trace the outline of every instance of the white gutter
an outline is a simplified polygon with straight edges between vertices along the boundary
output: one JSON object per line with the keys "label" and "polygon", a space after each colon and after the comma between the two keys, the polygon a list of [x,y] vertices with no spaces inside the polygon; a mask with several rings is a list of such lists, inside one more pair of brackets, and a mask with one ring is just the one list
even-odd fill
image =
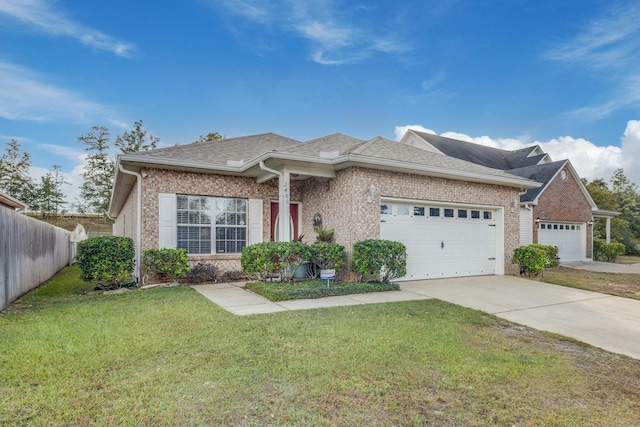
{"label": "white gutter", "polygon": [[136,260],[134,270],[137,282],[139,283],[140,276],[141,256],[141,211],[142,189],[141,181],[142,177],[139,173],[125,169],[123,167],[121,163],[118,163],[118,167],[121,172],[127,174],[132,175],[136,177],[137,187],[137,198],[136,233]]}

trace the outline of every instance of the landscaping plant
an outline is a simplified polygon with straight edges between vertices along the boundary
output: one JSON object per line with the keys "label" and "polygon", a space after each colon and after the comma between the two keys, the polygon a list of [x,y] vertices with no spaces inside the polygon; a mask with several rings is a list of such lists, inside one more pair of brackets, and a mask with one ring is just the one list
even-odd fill
{"label": "landscaping plant", "polygon": [[525,275],[528,277],[536,276],[543,271],[547,262],[547,252],[538,245],[528,245],[526,246],[520,246],[514,250],[513,259],[513,263],[517,263],[520,269],[521,275]]}
{"label": "landscaping plant", "polygon": [[406,260],[407,258],[406,247],[403,243],[387,240],[370,239],[358,242],[353,245],[353,256],[351,262],[351,269],[357,276],[358,282],[369,281],[377,281],[388,282],[392,280],[406,275]]}
{"label": "landscaping plant", "polygon": [[146,273],[156,274],[170,278],[175,285],[178,278],[185,277],[189,271],[188,259],[186,249],[178,249],[152,249],[146,250],[143,254],[143,265]]}
{"label": "landscaping plant", "polygon": [[132,275],[135,263],[134,259],[135,251],[133,240],[127,237],[102,236],[87,239],[78,243],[77,247],[76,262],[81,271],[81,278],[85,281],[93,281],[99,289],[116,289],[133,280]]}
{"label": "landscaping plant", "polygon": [[607,243],[599,239],[594,239],[593,251],[595,260],[604,260],[615,263],[618,257],[625,254],[626,248],[624,244],[616,242]]}

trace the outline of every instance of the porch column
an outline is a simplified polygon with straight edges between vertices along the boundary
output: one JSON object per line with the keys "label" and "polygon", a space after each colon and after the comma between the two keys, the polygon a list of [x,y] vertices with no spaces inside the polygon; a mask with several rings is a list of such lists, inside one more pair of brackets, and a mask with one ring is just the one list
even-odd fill
{"label": "porch column", "polygon": [[610,243],[610,237],[611,229],[610,231],[611,223],[611,217],[606,217],[606,242],[607,244]]}
{"label": "porch column", "polygon": [[285,242],[291,242],[290,219],[290,172],[284,169],[279,178],[279,213],[280,217],[279,224],[279,240]]}

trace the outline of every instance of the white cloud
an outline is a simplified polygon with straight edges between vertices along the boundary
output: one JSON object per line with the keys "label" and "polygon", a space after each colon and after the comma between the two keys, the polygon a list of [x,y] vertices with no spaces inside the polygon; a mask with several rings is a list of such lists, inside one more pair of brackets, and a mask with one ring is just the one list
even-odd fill
{"label": "white cloud", "polygon": [[44,122],[52,121],[75,122],[85,122],[97,117],[101,118],[113,114],[106,106],[89,101],[74,93],[65,89],[59,88],[42,81],[41,77],[27,68],[0,62],[0,118],[11,120],[22,120]]}
{"label": "white cloud", "polygon": [[590,120],[598,120],[609,116],[618,110],[640,105],[640,60],[640,5],[635,1],[624,7],[612,7],[606,14],[583,26],[584,30],[573,38],[560,44],[544,53],[542,58],[591,70],[596,79],[609,83],[609,89],[602,102],[581,107],[569,112],[569,116]]}
{"label": "white cloud", "polygon": [[351,11],[343,9],[339,10],[329,2],[322,1],[308,2],[291,2],[284,0],[247,0],[243,1],[223,0],[204,0],[209,4],[221,6],[229,13],[259,24],[296,34],[311,43],[310,59],[322,65],[337,65],[362,61],[377,53],[398,54],[410,50],[409,44],[393,35],[384,33],[381,29],[382,25],[356,26],[347,21],[355,14],[366,14],[371,11],[367,8],[354,7]]}
{"label": "white cloud", "polygon": [[[569,159],[580,176],[589,180],[604,178],[607,182],[617,168],[624,168],[626,176],[636,183],[640,183],[640,120],[630,120],[623,135],[621,147],[613,146],[598,146],[585,139],[565,136],[545,141],[535,141],[531,142],[518,138],[492,138],[488,136],[472,137],[463,133],[451,132],[445,132],[440,135],[482,145],[511,151],[530,146],[538,145],[555,161]],[[396,140],[400,140],[408,129],[437,134],[437,133],[420,125],[395,126]]]}
{"label": "white cloud", "polygon": [[133,45],[116,39],[95,29],[89,28],[68,18],[60,11],[54,10],[46,0],[0,0],[0,13],[4,13],[25,24],[51,35],[67,37],[75,39],[81,43],[95,49],[107,51],[119,56],[126,57],[131,56]]}

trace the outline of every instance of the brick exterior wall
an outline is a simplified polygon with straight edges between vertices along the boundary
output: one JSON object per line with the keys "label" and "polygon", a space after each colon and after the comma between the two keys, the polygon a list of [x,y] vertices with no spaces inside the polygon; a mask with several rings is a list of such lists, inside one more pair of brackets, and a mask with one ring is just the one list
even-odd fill
{"label": "brick exterior wall", "polygon": [[[513,250],[519,245],[519,211],[518,207],[519,191],[514,188],[452,180],[354,167],[338,172],[335,179],[329,180],[310,179],[303,187],[302,230],[307,242],[313,242],[316,235],[312,227],[312,220],[315,213],[321,213],[323,220],[323,227],[335,230],[335,241],[345,246],[349,255],[354,242],[371,238],[380,238],[380,199],[386,197],[492,206],[502,206],[504,210],[504,222],[505,274],[518,274],[518,268],[511,263]],[[372,184],[378,189],[373,203],[367,203],[367,193]]]}
{"label": "brick exterior wall", "polygon": [[[311,178],[305,181],[291,181],[291,201],[301,201],[300,232],[305,235],[304,242],[311,243],[315,241],[316,234],[313,230],[312,222],[315,212],[322,215],[324,227],[335,229],[335,242],[343,244],[350,255],[354,242],[380,236],[380,197],[386,197],[504,207],[504,224],[505,274],[517,274],[517,267],[511,264],[511,254],[519,244],[519,209],[511,204],[518,199],[518,189],[507,187],[353,167],[337,172],[335,179]],[[141,171],[145,176],[142,181],[142,251],[158,247],[159,205],[159,193],[168,193],[217,197],[232,197],[263,200],[263,240],[268,241],[270,237],[270,202],[278,200],[278,178],[259,184],[253,178],[174,171],[149,168]],[[134,186],[116,221],[115,231],[117,235],[126,235],[135,238],[135,220],[136,190]],[[215,254],[206,256],[188,256],[191,266],[200,261],[213,261],[218,267],[220,273],[240,270],[240,254],[219,255]],[[367,203],[367,193],[372,184],[378,189],[373,203]]]}
{"label": "brick exterior wall", "polygon": [[[533,242],[538,243],[538,229],[535,221],[538,217],[543,221],[547,220],[551,221],[582,222],[587,223],[592,220],[592,208],[590,203],[583,193],[573,174],[565,167],[566,179],[562,179],[561,172],[556,176],[539,197],[538,204],[533,206]],[[592,227],[586,226],[584,228],[586,235],[586,253],[584,254],[586,258],[592,258]]]}

